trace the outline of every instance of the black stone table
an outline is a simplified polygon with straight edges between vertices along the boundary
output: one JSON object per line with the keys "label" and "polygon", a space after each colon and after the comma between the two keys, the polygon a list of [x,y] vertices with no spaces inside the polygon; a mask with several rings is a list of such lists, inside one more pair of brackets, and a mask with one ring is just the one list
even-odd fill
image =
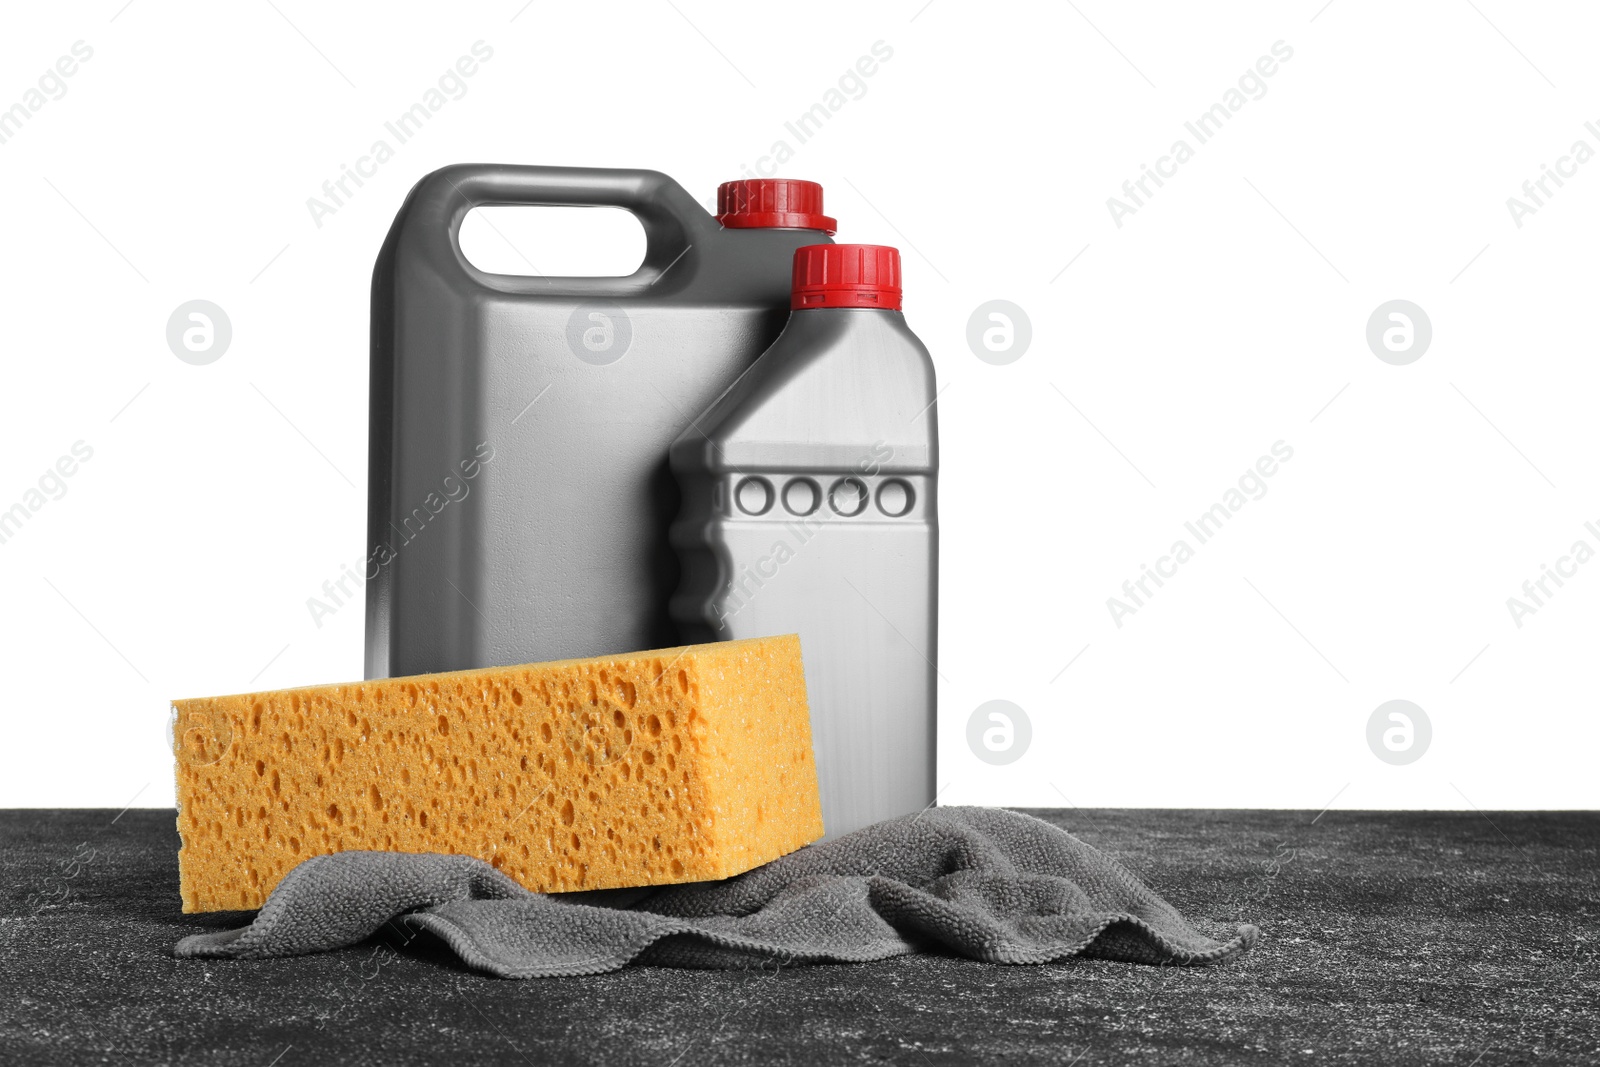
{"label": "black stone table", "polygon": [[180,936],[206,926],[237,925],[248,915],[183,916],[178,909],[173,811],[0,810],[0,1063],[133,1064],[196,1062],[239,1065],[550,1063],[680,1064],[969,1063],[1459,1064],[1600,1063],[1600,967],[1596,967],[1600,813],[1434,813],[1048,810],[1034,812],[1116,856],[1194,919],[1257,923],[1264,933],[1256,952],[1234,965],[1182,970],[1080,960],[1034,968],[986,965],[940,955],[870,964],[719,973],[638,966],[604,976],[515,982],[479,977],[427,945],[397,951],[379,942],[321,956],[255,963],[174,960],[169,951]]}

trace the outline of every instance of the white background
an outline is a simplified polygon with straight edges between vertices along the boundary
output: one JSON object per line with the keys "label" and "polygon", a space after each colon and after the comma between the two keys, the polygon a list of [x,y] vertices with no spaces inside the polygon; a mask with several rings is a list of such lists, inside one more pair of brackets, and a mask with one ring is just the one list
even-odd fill
{"label": "white background", "polygon": [[[406,190],[428,170],[456,161],[655,167],[706,200],[782,138],[796,151],[780,174],[822,181],[843,240],[898,244],[906,254],[906,315],[938,361],[942,434],[941,801],[1048,805],[1535,808],[1597,806],[1594,658],[1600,563],[1583,568],[1518,629],[1505,603],[1598,520],[1593,254],[1600,162],[1589,163],[1518,228],[1505,202],[1581,138],[1600,150],[1595,15],[1581,6],[1470,2],[1188,5],[902,3],[771,6],[742,3],[323,5],[287,0],[218,4],[113,1],[15,8],[0,39],[0,108],[16,103],[80,39],[94,54],[0,151],[5,216],[0,509],[15,504],[80,439],[94,454],[0,551],[0,647],[5,669],[0,805],[167,805],[173,796],[165,729],[168,698],[359,678],[364,615],[354,604],[315,627],[304,602],[364,551],[368,287],[373,256]],[[1120,629],[1105,603],[1281,439],[1294,459]],[[494,57],[320,228],[305,206],[480,39]],[[1010,767],[988,767],[966,750],[968,714],[995,697],[1017,702],[1033,722],[1032,747]],[[1432,719],[1432,747],[1408,767],[1381,763],[1365,742],[1372,709],[1395,697],[1416,701]],[[199,297],[227,310],[232,347],[209,367],[180,363],[164,340],[171,311]],[[1426,309],[1435,337],[1418,362],[1392,367],[1366,347],[1368,315],[1396,297]],[[967,318],[998,297],[1027,310],[1034,340],[1016,363],[986,365],[966,345]],[[1184,130],[1280,40],[1294,53],[1208,144]],[[880,40],[894,53],[813,139],[798,146],[783,124],[813,106]],[[1105,202],[1182,136],[1196,154],[1119,229]]]}

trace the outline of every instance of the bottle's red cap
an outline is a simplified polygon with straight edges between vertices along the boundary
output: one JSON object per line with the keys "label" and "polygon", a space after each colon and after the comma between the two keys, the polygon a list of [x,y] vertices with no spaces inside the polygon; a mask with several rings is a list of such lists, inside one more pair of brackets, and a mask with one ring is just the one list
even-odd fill
{"label": "bottle's red cap", "polygon": [[727,228],[790,228],[819,230],[830,236],[837,231],[836,220],[823,214],[823,189],[817,182],[789,179],[750,179],[723,183],[718,189],[717,221]]}
{"label": "bottle's red cap", "polygon": [[860,244],[818,244],[796,249],[794,261],[791,309],[819,307],[901,309],[902,297],[901,266],[898,250],[892,247]]}

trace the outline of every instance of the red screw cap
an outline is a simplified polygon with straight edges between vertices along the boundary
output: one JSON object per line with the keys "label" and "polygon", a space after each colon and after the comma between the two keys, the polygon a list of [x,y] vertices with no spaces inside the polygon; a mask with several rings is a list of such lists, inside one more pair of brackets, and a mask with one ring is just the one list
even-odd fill
{"label": "red screw cap", "polygon": [[901,309],[902,299],[901,265],[898,250],[892,247],[860,244],[805,245],[795,251],[791,309],[822,307]]}
{"label": "red screw cap", "polygon": [[790,179],[754,179],[726,182],[718,187],[717,221],[727,228],[791,228],[819,230],[830,236],[837,231],[836,220],[823,214],[823,189],[817,182]]}

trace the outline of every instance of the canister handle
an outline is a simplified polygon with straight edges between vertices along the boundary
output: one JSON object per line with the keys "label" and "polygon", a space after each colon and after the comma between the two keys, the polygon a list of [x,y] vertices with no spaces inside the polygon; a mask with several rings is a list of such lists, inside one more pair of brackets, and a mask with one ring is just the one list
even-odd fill
{"label": "canister handle", "polygon": [[[715,219],[674,180],[659,172],[647,170],[475,164],[446,166],[425,177],[414,189],[402,216],[417,225],[414,234],[434,262],[456,262],[462,272],[482,285],[507,293],[594,295],[635,293],[674,275],[674,283],[691,277],[696,243],[718,229]],[[617,207],[628,211],[637,217],[646,235],[645,259],[633,274],[621,277],[573,277],[489,274],[473,266],[460,249],[459,230],[466,213],[475,207],[504,205]]]}

